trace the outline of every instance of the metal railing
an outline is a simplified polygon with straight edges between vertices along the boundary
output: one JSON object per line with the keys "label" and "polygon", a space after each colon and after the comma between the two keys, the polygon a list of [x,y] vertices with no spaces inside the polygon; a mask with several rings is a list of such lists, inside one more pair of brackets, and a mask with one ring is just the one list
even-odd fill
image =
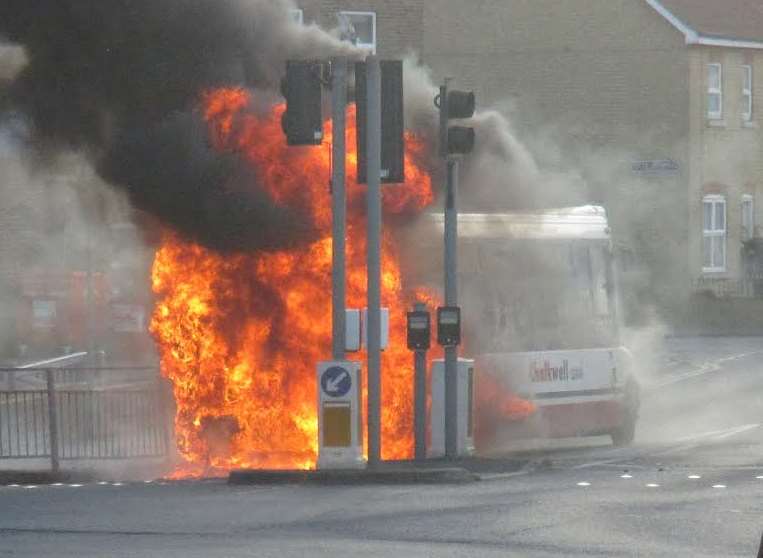
{"label": "metal railing", "polygon": [[750,274],[739,278],[698,277],[693,282],[693,288],[695,292],[707,292],[718,298],[763,298],[763,274]]}
{"label": "metal railing", "polygon": [[81,354],[78,361],[76,357],[11,368],[0,368],[0,376],[12,374],[16,376],[16,386],[24,385],[23,389],[10,389],[6,378],[6,389],[0,390],[0,459],[50,458],[52,470],[58,471],[61,460],[144,458],[167,456],[170,446],[172,407],[170,393],[153,367],[90,368],[71,368],[69,363],[81,361]]}

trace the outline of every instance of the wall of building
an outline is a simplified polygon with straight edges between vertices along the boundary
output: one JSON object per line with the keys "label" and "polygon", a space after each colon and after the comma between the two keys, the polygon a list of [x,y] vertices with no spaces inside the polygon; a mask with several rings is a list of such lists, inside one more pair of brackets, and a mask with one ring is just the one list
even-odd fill
{"label": "wall of building", "polygon": [[125,225],[132,213],[126,198],[105,186],[93,175],[93,171],[75,156],[61,157],[57,165],[47,168],[33,168],[18,149],[0,145],[0,192],[3,202],[0,212],[0,363],[15,359],[27,360],[61,354],[68,349],[89,350],[91,335],[97,348],[106,350],[110,361],[151,355],[152,344],[147,331],[145,318],[139,329],[124,318],[117,324],[114,318],[117,310],[128,318],[139,310],[147,317],[150,301],[150,268],[153,250],[145,247],[134,226]]}
{"label": "wall of building", "polygon": [[[689,80],[688,53],[683,36],[644,2],[629,0],[481,0],[466,2],[443,0],[427,4],[424,13],[423,61],[433,68],[435,77],[454,76],[457,86],[476,90],[480,106],[498,106],[509,112],[519,135],[544,166],[583,175],[589,201],[605,204],[610,212],[615,238],[632,249],[649,270],[638,290],[648,299],[654,292],[669,312],[679,311],[687,280],[688,192]],[[668,160],[677,162],[677,170],[648,173],[633,171],[633,162]]]}
{"label": "wall of building", "polygon": [[[688,298],[707,274],[702,272],[702,197],[709,193],[721,193],[727,198],[727,271],[711,277],[734,282],[741,273],[741,195],[753,194],[758,235],[763,233],[763,131],[759,107],[763,107],[763,52],[687,46],[684,37],[645,2],[630,0],[440,0],[433,2],[398,0],[299,0],[307,23],[314,21],[327,28],[336,27],[336,14],[342,10],[376,12],[378,52],[382,57],[397,57],[416,50],[437,80],[452,76],[456,87],[475,90],[480,107],[497,106],[510,115],[517,134],[544,167],[571,175],[570,188],[584,187],[588,200],[608,207],[616,241],[630,250],[649,272],[636,274],[633,283],[635,305],[655,294],[668,319],[678,323],[691,313]],[[707,122],[707,62],[720,61],[724,66],[724,117],[722,125]],[[742,64],[753,64],[754,94],[753,124],[744,126],[740,118]],[[674,161],[675,168],[651,173],[634,171],[634,162]]]}
{"label": "wall of building", "polygon": [[[760,113],[763,106],[763,51],[727,48],[691,47],[691,156],[693,173],[690,180],[689,206],[690,210],[690,237],[689,250],[691,275],[695,283],[701,279],[738,281],[743,272],[741,259],[742,235],[741,203],[743,194],[753,195],[755,214],[755,235],[761,237],[763,220],[763,121]],[[702,198],[709,194],[723,195],[726,200],[727,215],[726,272],[707,273],[702,270],[702,231],[703,227]],[[720,120],[708,120],[707,107],[708,67],[709,63],[721,63],[723,82],[723,114]],[[753,109],[751,122],[744,122],[742,116],[742,89],[743,79],[742,66],[750,64],[753,68]]]}
{"label": "wall of building", "polygon": [[456,77],[460,86],[474,88],[483,107],[512,99],[522,110],[520,118],[526,115],[536,126],[539,119],[584,122],[587,136],[605,141],[615,137],[639,138],[644,135],[671,140],[687,129],[684,99],[679,96],[686,91],[688,76],[682,75],[685,64],[685,48],[682,36],[643,2],[628,0],[479,0],[467,3],[456,0],[443,0],[427,4],[424,15],[423,58],[438,77],[449,75]]}
{"label": "wall of building", "polygon": [[337,27],[337,14],[341,11],[367,11],[376,13],[377,37],[377,54],[383,58],[400,58],[410,51],[420,51],[422,47],[422,20],[424,0],[299,0],[295,3],[303,10],[305,24],[314,22],[326,29],[333,29]]}

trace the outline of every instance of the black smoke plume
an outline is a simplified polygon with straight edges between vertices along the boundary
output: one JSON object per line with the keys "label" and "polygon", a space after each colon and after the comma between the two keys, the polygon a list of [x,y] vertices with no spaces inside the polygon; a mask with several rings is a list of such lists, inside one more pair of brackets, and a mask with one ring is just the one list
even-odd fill
{"label": "black smoke plume", "polygon": [[218,250],[276,249],[304,238],[310,232],[303,216],[276,204],[258,184],[256,175],[237,155],[217,153],[208,144],[197,105],[201,92],[220,86],[245,86],[260,89],[275,89],[287,57],[337,53],[349,48],[315,27],[301,27],[292,23],[284,0],[5,0],[0,4],[0,38],[24,46],[28,63],[0,96],[3,109],[24,114],[32,131],[31,144],[39,153],[71,148],[88,154],[104,179],[126,190],[135,206],[152,214],[190,238]]}

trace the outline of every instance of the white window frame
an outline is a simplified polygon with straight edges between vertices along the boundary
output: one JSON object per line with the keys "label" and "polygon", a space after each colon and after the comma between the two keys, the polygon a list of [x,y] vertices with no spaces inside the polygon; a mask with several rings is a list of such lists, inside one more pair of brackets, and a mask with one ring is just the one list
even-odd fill
{"label": "white window frame", "polygon": [[304,25],[304,13],[303,9],[297,8],[293,8],[289,10],[289,14],[292,19],[292,21],[298,25]]}
{"label": "white window frame", "polygon": [[749,194],[743,194],[741,200],[741,237],[743,241],[749,240],[754,237],[755,220],[753,196]]}
{"label": "white window frame", "polygon": [[[727,208],[725,196],[719,195],[706,195],[702,201],[702,268],[703,272],[725,272],[727,261],[727,239],[728,221]],[[711,266],[706,266],[704,261],[705,243],[714,238],[718,238],[722,239],[723,251],[723,261],[717,266],[718,262],[712,261],[714,252],[712,249],[712,241],[710,250],[711,258]],[[722,229],[716,228],[716,205],[723,205],[723,223],[724,225]],[[705,224],[704,217],[706,204],[711,204],[711,223],[709,229],[705,228]]]}
{"label": "white window frame", "polygon": [[376,12],[368,11],[340,11],[338,15],[341,17],[364,16],[370,16],[372,23],[372,43],[356,42],[356,46],[370,50],[371,54],[376,54],[377,40],[377,24]]}
{"label": "white window frame", "polygon": [[[721,63],[711,63],[707,65],[707,118],[711,120],[721,120],[723,116],[723,69]],[[718,74],[718,87],[714,87],[711,81],[711,68],[717,68]],[[718,96],[718,111],[716,112],[711,111],[710,104],[710,100],[711,96]]]}
{"label": "white window frame", "polygon": [[742,65],[742,120],[748,122],[752,120],[753,110],[753,69],[751,65]]}

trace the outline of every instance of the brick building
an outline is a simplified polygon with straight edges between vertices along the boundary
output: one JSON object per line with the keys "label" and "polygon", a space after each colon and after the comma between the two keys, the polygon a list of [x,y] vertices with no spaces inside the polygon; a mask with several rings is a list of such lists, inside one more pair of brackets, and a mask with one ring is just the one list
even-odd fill
{"label": "brick building", "polygon": [[401,57],[409,51],[421,52],[423,48],[423,21],[425,0],[298,0],[294,16],[297,20],[307,24],[316,23],[321,27],[329,30],[338,29],[348,34],[348,22],[352,25],[354,32],[353,40],[358,44],[372,48],[381,57]]}
{"label": "brick building", "polygon": [[0,362],[21,362],[59,355],[70,351],[89,350],[105,351],[111,362],[129,360],[136,355],[150,355],[152,345],[147,334],[147,322],[151,299],[149,278],[152,253],[144,247],[136,227],[126,222],[131,210],[126,200],[101,184],[88,166],[74,156],[61,159],[55,168],[30,172],[14,146],[0,143],[0,193],[4,202],[0,212]]}
{"label": "brick building", "polygon": [[452,75],[459,87],[475,89],[480,106],[500,106],[508,111],[519,134],[544,166],[579,172],[588,200],[607,205],[618,241],[650,272],[634,281],[633,291],[655,299],[675,322],[697,318],[702,309],[693,294],[709,291],[746,310],[755,307],[732,299],[755,294],[755,282],[748,279],[759,267],[747,241],[760,236],[763,217],[763,132],[760,128],[763,97],[763,5],[755,0],[491,0],[426,2],[403,0],[300,0],[298,17],[326,28],[340,28],[344,17],[356,26],[360,44],[369,44],[383,57],[400,56],[414,49],[437,79]]}

